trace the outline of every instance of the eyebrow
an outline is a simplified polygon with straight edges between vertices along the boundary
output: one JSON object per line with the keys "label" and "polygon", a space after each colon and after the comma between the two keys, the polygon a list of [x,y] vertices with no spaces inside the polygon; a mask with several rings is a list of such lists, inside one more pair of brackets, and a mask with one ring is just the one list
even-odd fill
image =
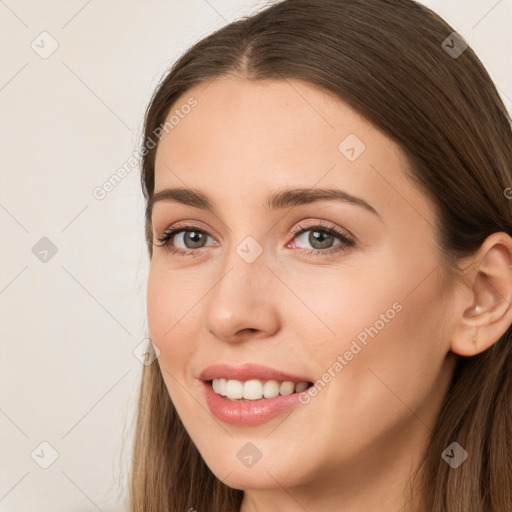
{"label": "eyebrow", "polygon": [[[380,218],[382,218],[375,209],[363,199],[338,189],[322,188],[309,189],[305,188],[294,188],[290,189],[286,189],[272,193],[262,205],[267,210],[274,210],[314,203],[320,201],[339,201],[361,207]],[[190,206],[209,211],[213,213],[214,209],[213,205],[205,194],[198,190],[189,188],[166,188],[156,193],[149,199],[146,212],[149,219],[154,205],[159,202],[174,202]]]}

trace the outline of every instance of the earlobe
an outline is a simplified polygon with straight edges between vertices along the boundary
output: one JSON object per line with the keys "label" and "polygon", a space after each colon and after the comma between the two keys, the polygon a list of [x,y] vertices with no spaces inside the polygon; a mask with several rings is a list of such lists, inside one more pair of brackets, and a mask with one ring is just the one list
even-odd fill
{"label": "earlobe", "polygon": [[486,350],[499,340],[512,324],[512,238],[504,232],[497,232],[489,236],[479,249],[467,274],[468,289],[471,306],[465,308],[458,321],[452,337],[450,349],[457,354],[464,356],[473,356]]}

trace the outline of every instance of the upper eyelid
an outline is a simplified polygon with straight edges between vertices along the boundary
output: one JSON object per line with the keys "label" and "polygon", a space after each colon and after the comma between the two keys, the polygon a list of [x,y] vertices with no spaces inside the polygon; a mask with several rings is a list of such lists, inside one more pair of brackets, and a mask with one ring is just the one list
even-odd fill
{"label": "upper eyelid", "polygon": [[310,223],[312,224],[305,226],[301,224],[305,221],[300,221],[291,231],[292,235],[296,235],[302,232],[310,230],[318,227],[325,230],[338,232],[338,235],[342,235],[355,240],[356,238],[348,229],[338,226],[334,223],[329,221],[323,221],[317,220]]}
{"label": "upper eyelid", "polygon": [[198,221],[191,221],[186,220],[182,221],[178,221],[168,226],[161,230],[155,230],[154,236],[157,237],[160,231],[160,236],[164,236],[167,233],[174,231],[184,231],[196,229],[198,231],[204,232],[211,236],[209,228],[203,227],[200,225],[201,223],[198,224]]}
{"label": "upper eyelid", "polygon": [[[331,221],[325,221],[319,220],[311,221],[311,224],[306,226],[302,224],[309,221],[301,220],[295,224],[295,227],[288,231],[295,236],[302,231],[306,231],[311,229],[320,227],[327,230],[331,229],[332,230],[338,231],[342,234],[346,233],[348,237],[356,238],[350,231],[345,228],[341,228]],[[195,229],[212,236],[208,228],[204,228],[200,225],[196,225],[197,221],[188,221],[178,221],[165,228],[161,231],[160,238],[166,234],[174,231],[176,233],[183,231],[191,231]],[[153,237],[158,237],[157,233],[153,233]]]}

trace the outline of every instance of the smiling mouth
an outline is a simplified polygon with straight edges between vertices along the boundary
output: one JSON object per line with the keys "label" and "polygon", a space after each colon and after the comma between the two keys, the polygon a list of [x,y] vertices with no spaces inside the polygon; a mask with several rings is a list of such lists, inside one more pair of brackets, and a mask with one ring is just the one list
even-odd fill
{"label": "smiling mouth", "polygon": [[313,386],[313,382],[305,382],[279,381],[271,379],[266,380],[254,379],[243,381],[233,379],[215,378],[204,382],[211,386],[216,394],[230,400],[243,402],[274,398],[278,396],[286,396],[302,392]]}

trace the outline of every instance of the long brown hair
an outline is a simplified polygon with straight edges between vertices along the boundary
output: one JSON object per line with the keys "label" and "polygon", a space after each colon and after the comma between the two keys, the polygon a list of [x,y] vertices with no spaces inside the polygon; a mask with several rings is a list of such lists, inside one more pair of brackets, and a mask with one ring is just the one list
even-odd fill
{"label": "long brown hair", "polygon": [[[512,134],[510,117],[486,69],[470,47],[465,48],[452,27],[427,8],[411,0],[285,0],[229,24],[193,45],[170,69],[157,88],[146,112],[143,144],[146,148],[142,163],[142,188],[148,204],[154,192],[155,136],[179,98],[193,86],[230,73],[252,80],[277,79],[299,79],[335,94],[400,145],[408,159],[410,178],[431,200],[436,212],[435,230],[443,268],[456,278],[460,276],[459,259],[473,254],[489,235],[500,230],[512,235],[512,208],[503,191],[512,184]],[[512,508],[512,333],[511,327],[491,348],[473,357],[459,356],[450,386],[421,461],[422,472],[419,486],[425,512],[510,512]],[[244,492],[227,487],[209,470],[184,428],[168,394],[157,363],[144,367],[139,399],[130,486],[131,512],[207,511],[239,512]],[[454,471],[440,455],[455,440],[469,453],[469,458]],[[151,218],[146,212],[146,236],[150,258],[152,254]]]}

